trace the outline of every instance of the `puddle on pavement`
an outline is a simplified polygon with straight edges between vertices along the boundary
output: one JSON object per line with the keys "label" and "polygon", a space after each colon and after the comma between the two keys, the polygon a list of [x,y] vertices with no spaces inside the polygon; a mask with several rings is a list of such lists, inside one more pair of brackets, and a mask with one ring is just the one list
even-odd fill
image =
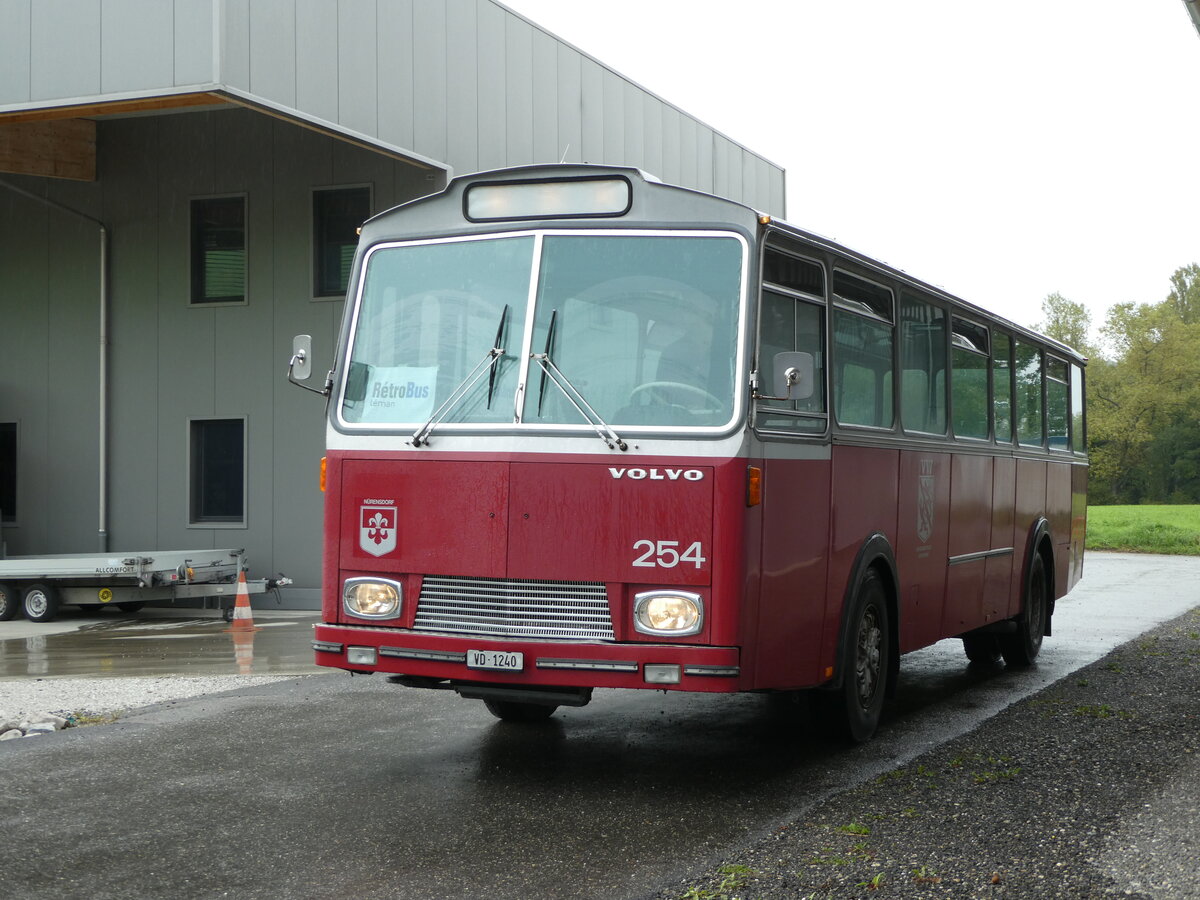
{"label": "puddle on pavement", "polygon": [[4,623],[0,623],[0,678],[195,675],[298,675],[324,671],[314,665],[311,644],[315,614],[257,620],[252,627],[234,629],[220,618],[154,618],[144,613],[136,617],[86,625],[75,631],[4,638]]}

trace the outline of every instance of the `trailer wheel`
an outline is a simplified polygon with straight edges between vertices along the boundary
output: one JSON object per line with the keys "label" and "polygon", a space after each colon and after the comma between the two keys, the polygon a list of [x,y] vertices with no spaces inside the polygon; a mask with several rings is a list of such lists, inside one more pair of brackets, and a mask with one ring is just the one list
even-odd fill
{"label": "trailer wheel", "polygon": [[869,569],[860,584],[851,608],[847,641],[842,653],[843,672],[840,688],[813,693],[814,710],[832,737],[857,743],[866,742],[874,733],[880,720],[886,692],[886,682],[890,668],[889,620],[886,588],[876,569]]}
{"label": "trailer wheel", "polygon": [[131,601],[127,602],[120,602],[115,605],[123,612],[130,613],[134,613],[140,611],[145,605],[145,603],[141,601]]}
{"label": "trailer wheel", "polygon": [[557,709],[556,705],[528,703],[514,701],[484,700],[485,705],[489,712],[502,721],[516,723],[530,723],[544,721],[549,718]]}
{"label": "trailer wheel", "polygon": [[1049,592],[1043,556],[1035,551],[1030,568],[1022,611],[1016,619],[1017,628],[1014,634],[1000,636],[999,647],[1007,665],[1014,668],[1024,668],[1032,665],[1040,650],[1046,626],[1046,619],[1049,611],[1048,600]]}
{"label": "trailer wheel", "polygon": [[0,621],[6,621],[14,619],[17,615],[20,609],[18,598],[18,593],[11,585],[4,583],[0,583]]}
{"label": "trailer wheel", "polygon": [[47,622],[54,619],[60,606],[60,599],[57,589],[47,584],[34,584],[25,589],[23,596],[23,606],[26,618],[33,622]]}

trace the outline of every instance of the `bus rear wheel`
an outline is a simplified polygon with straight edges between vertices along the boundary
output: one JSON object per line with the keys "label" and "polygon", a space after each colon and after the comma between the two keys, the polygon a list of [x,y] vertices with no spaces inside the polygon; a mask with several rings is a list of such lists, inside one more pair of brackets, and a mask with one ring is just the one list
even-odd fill
{"label": "bus rear wheel", "polygon": [[886,682],[890,668],[889,618],[886,589],[877,571],[870,568],[857,590],[850,614],[847,642],[842,651],[843,671],[841,685],[836,689],[814,693],[814,707],[827,732],[836,739],[860,743],[869,739],[878,728],[886,692]]}
{"label": "bus rear wheel", "polygon": [[1000,636],[999,647],[1006,664],[1011,667],[1022,668],[1032,665],[1040,650],[1045,632],[1048,609],[1048,587],[1043,557],[1035,552],[1030,568],[1022,610],[1016,621],[1016,629],[1014,633]]}
{"label": "bus rear wheel", "polygon": [[516,723],[531,723],[545,721],[559,708],[555,705],[530,703],[513,701],[485,700],[485,706],[491,714],[502,721]]}

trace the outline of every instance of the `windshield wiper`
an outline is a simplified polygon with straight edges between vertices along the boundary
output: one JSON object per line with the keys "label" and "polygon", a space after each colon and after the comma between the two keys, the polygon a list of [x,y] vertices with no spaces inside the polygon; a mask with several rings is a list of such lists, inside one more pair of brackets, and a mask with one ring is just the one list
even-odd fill
{"label": "windshield wiper", "polygon": [[[618,448],[625,452],[629,447],[603,419],[557,367],[550,356],[551,343],[557,310],[553,310],[549,327],[545,352],[538,354],[531,354],[531,358],[537,361],[542,370],[541,390],[544,391],[545,382],[547,377],[562,393],[610,449]],[[539,415],[541,411],[541,396],[539,395]]]}
{"label": "windshield wiper", "polygon": [[429,444],[428,436],[453,407],[457,405],[481,377],[486,366],[489,372],[488,407],[490,409],[499,359],[505,355],[504,347],[499,346],[510,306],[506,304],[502,310],[496,336],[495,344],[434,412],[430,418],[413,434],[412,443],[415,448]]}

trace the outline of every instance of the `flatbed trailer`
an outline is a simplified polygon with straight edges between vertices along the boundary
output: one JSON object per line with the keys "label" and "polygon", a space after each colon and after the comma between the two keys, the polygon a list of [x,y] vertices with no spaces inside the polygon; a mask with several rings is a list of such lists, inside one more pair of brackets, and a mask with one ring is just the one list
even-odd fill
{"label": "flatbed trailer", "polygon": [[[206,609],[211,599],[228,617],[232,614],[240,574],[247,570],[244,550],[222,549],[178,551],[148,551],[8,557],[0,560],[0,622],[22,614],[33,622],[51,621],[64,604],[98,609],[111,604],[127,612],[134,612],[149,602],[202,599]],[[246,579],[247,594],[259,594],[291,582],[282,576],[275,579]]]}

